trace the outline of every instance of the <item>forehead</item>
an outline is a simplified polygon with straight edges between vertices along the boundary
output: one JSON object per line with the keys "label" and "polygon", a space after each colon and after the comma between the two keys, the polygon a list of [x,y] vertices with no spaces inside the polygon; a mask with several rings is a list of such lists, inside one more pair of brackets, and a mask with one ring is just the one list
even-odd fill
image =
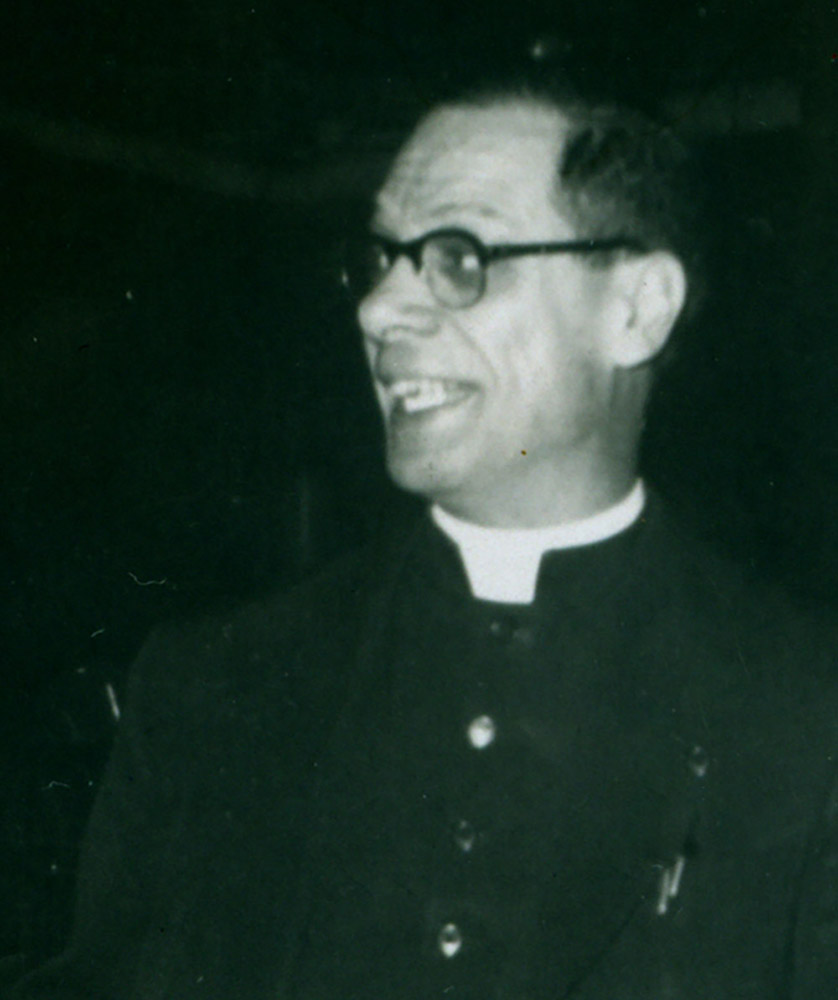
{"label": "forehead", "polygon": [[[376,200],[375,219],[378,224],[400,230],[421,230],[455,220],[466,222],[470,216],[492,220],[511,231],[552,224],[552,231],[556,228],[555,186],[559,155],[570,125],[560,111],[532,103],[511,102],[483,107],[457,106],[439,108],[423,120],[400,152]],[[404,238],[416,233],[399,232]]]}

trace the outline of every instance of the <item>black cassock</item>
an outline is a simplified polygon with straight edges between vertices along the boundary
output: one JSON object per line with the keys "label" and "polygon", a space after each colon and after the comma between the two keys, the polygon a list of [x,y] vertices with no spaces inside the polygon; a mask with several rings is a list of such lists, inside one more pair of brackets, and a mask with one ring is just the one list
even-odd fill
{"label": "black cassock", "polygon": [[607,542],[544,556],[534,605],[506,606],[472,599],[456,552],[428,519],[392,533],[293,592],[222,618],[167,630],[149,642],[135,669],[128,711],[86,841],[74,942],[66,954],[22,984],[14,997],[210,1000],[434,1000],[583,1000],[821,1000],[838,994],[838,802],[834,788],[838,726],[834,636],[824,625],[758,590],[682,535],[653,497],[637,525]]}

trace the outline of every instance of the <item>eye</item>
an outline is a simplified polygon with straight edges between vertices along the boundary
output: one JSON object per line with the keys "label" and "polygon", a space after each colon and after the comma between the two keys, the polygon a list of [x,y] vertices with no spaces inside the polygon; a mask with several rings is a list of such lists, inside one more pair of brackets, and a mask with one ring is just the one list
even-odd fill
{"label": "eye", "polygon": [[395,255],[394,250],[383,240],[374,236],[361,235],[352,237],[345,242],[343,249],[343,264],[340,280],[346,290],[356,298],[361,298],[367,294],[381,282],[392,266]]}
{"label": "eye", "polygon": [[368,245],[366,253],[366,266],[369,277],[373,282],[379,280],[388,272],[391,267],[393,262],[392,255],[384,243],[377,240],[373,240]]}
{"label": "eye", "polygon": [[450,279],[471,280],[481,272],[482,266],[480,255],[476,246],[467,237],[456,235],[438,236],[433,243],[433,252],[437,266],[440,272]]}

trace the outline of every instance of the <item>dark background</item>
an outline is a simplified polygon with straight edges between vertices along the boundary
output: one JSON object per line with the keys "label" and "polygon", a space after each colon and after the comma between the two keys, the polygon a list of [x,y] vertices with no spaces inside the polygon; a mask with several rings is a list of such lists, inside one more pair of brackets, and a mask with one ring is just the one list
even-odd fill
{"label": "dark background", "polygon": [[711,301],[662,380],[649,420],[644,466],[647,476],[714,545],[803,598],[834,602],[838,557],[833,498],[838,468],[836,290],[838,18],[829,0],[709,0],[703,3],[579,0],[476,4],[308,2],[304,5],[231,0],[5,0],[0,13],[0,330],[0,467],[3,471],[0,528],[0,763],[4,801],[0,822],[0,953],[34,961],[61,945],[78,838],[113,732],[126,667],[150,627],[161,618],[191,614],[288,583],[368,533],[395,500],[380,471],[377,426],[351,316],[335,282],[335,243],[359,213],[390,151],[425,93],[441,81],[515,62],[570,61],[585,78],[661,111],[694,141],[709,195],[704,215],[710,246]]}

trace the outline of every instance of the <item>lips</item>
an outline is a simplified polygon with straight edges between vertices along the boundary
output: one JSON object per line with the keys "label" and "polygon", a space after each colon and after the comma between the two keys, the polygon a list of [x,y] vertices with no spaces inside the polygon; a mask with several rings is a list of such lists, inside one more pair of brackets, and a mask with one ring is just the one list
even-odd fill
{"label": "lips", "polygon": [[476,385],[458,380],[431,377],[402,378],[383,387],[393,410],[408,415],[415,415],[456,405],[464,401],[476,391]]}

